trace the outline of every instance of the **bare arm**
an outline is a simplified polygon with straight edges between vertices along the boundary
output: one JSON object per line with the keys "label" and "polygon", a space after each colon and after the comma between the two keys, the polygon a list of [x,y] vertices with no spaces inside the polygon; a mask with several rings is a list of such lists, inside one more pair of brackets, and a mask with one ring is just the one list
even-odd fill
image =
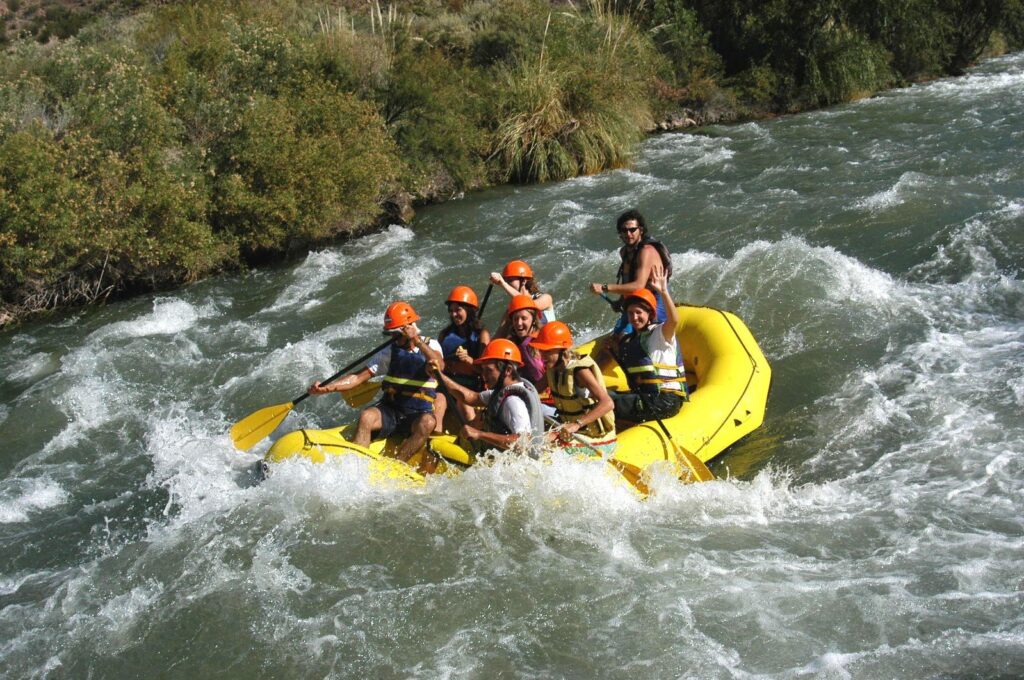
{"label": "bare arm", "polygon": [[541,295],[534,300],[540,310],[544,311],[552,309],[553,305],[553,299],[551,295],[546,293],[539,294]]}
{"label": "bare arm", "polygon": [[516,434],[503,435],[485,431],[467,424],[463,429],[465,436],[469,439],[475,441],[481,441],[488,445],[505,450],[509,448],[519,439],[520,435]]}
{"label": "bare arm", "polygon": [[357,373],[347,375],[326,385],[322,385],[319,381],[313,383],[308,389],[308,393],[314,395],[319,395],[331,392],[341,392],[358,386],[368,381],[373,375],[368,368],[364,368]]}
{"label": "bare arm", "polygon": [[484,405],[478,393],[459,384],[443,373],[437,366],[436,362],[431,362],[431,371],[452,395],[458,400],[470,406],[477,406]]}
{"label": "bare arm", "polygon": [[501,287],[509,296],[513,297],[521,293],[511,286],[503,277],[499,272],[492,272],[490,275],[490,281],[495,284]]}
{"label": "bare arm", "polygon": [[662,265],[660,256],[655,246],[645,245],[641,251],[633,281],[624,283],[606,284],[591,283],[591,289],[596,295],[605,292],[622,295],[627,295],[647,286],[652,275],[654,267]]}
{"label": "bare arm", "polygon": [[412,340],[413,344],[423,353],[429,363],[435,363],[439,371],[443,371],[444,367],[444,361],[442,353],[430,347],[429,343],[421,336],[415,323],[402,327],[401,333]]}
{"label": "bare arm", "polygon": [[599,381],[591,368],[582,368],[575,372],[575,380],[591,392],[598,402],[590,411],[577,421],[582,426],[589,425],[614,409],[614,404],[606,389]]}
{"label": "bare arm", "polygon": [[670,342],[675,333],[678,322],[678,312],[670,294],[668,280],[665,274],[664,268],[659,264],[652,269],[651,280],[652,286],[660,295],[666,311],[666,321],[662,326],[662,333],[666,342]]}

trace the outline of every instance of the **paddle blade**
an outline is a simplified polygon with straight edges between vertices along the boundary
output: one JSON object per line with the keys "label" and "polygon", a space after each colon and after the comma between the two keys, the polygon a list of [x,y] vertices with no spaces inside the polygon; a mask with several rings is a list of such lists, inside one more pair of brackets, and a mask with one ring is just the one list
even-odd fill
{"label": "paddle blade", "polygon": [[381,387],[381,383],[368,381],[354,388],[346,390],[341,393],[347,404],[353,408],[360,408],[368,403],[377,396]]}
{"label": "paddle blade", "polygon": [[714,480],[715,476],[709,469],[704,462],[700,460],[697,456],[672,442],[680,462],[684,464],[689,470],[693,481],[705,482]]}
{"label": "paddle blade", "polygon": [[247,450],[266,437],[277,428],[294,406],[294,402],[266,407],[254,412],[235,424],[231,429],[230,433],[235,447],[243,451]]}

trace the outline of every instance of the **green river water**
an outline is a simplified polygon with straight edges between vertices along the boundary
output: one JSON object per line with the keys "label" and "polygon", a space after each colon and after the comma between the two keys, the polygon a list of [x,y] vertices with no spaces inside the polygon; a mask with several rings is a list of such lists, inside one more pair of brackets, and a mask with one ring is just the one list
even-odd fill
{"label": "green river water", "polygon": [[[827,111],[648,139],[633,168],[556,184],[490,190],[421,211],[411,228],[395,226],[285,266],[202,282],[184,290],[90,309],[0,333],[0,676],[13,678],[254,677],[408,678],[1018,678],[1024,666],[1024,54],[992,60],[961,78],[931,82]],[[248,454],[234,451],[226,430],[245,413],[298,396],[309,385],[379,342],[382,310],[393,299],[408,299],[434,333],[444,324],[443,298],[456,283],[485,289],[487,274],[514,257],[526,259],[579,337],[595,336],[614,323],[607,306],[586,290],[590,281],[612,281],[617,266],[615,216],[636,206],[673,252],[675,299],[729,309],[745,320],[773,366],[774,384],[765,425],[713,463],[716,482],[692,485],[657,478],[646,502],[610,481],[597,462],[511,459],[409,492],[371,487],[359,461],[287,462],[261,485],[249,473],[267,442]],[[331,426],[353,414],[333,396],[307,400],[288,418],[286,429]]]}

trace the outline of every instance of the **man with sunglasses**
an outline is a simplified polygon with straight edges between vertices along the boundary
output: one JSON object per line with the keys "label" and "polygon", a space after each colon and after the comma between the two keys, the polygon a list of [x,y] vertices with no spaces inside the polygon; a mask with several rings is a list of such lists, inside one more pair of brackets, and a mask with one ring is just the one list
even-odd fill
{"label": "man with sunglasses", "polygon": [[617,220],[617,231],[624,245],[619,252],[621,260],[615,284],[607,284],[591,283],[591,292],[598,295],[616,294],[621,298],[613,303],[613,309],[622,313],[613,331],[614,341],[633,331],[623,307],[622,299],[642,289],[647,289],[654,293],[657,304],[655,323],[663,323],[667,318],[664,304],[661,297],[652,285],[651,279],[656,267],[663,267],[666,280],[672,275],[672,264],[668,250],[662,243],[650,237],[644,218],[639,211],[632,209],[621,214]]}

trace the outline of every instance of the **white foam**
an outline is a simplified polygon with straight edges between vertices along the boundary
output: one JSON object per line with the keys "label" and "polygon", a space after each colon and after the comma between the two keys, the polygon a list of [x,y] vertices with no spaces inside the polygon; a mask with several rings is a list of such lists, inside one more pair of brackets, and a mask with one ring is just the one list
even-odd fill
{"label": "white foam", "polygon": [[904,172],[894,185],[888,189],[873,194],[856,202],[856,207],[877,213],[902,204],[910,197],[916,195],[920,190],[928,187],[934,183],[933,178],[918,172]]}
{"label": "white foam", "polygon": [[148,486],[166,488],[169,496],[163,515],[170,517],[173,509],[176,524],[188,523],[210,513],[223,512],[237,504],[247,491],[240,489],[236,478],[239,471],[254,464],[255,457],[236,451],[225,433],[228,428],[221,423],[208,423],[196,414],[189,415],[182,407],[169,414],[150,418],[146,446],[146,452],[154,467],[147,479]]}
{"label": "white foam", "polygon": [[417,257],[413,258],[403,258],[405,266],[400,267],[401,275],[399,282],[391,294],[391,299],[406,299],[424,296],[429,292],[428,283],[432,274],[442,268],[440,263],[435,257]]}
{"label": "white foam", "polygon": [[36,352],[10,366],[6,374],[6,378],[12,381],[27,383],[35,381],[55,371],[59,365],[51,354],[44,352]]}
{"label": "white foam", "polygon": [[66,449],[78,443],[90,432],[107,424],[116,418],[121,417],[131,397],[120,387],[101,378],[93,377],[85,377],[76,381],[55,399],[55,403],[68,419],[68,424],[42,448],[46,455]]}
{"label": "white foam", "polygon": [[105,326],[91,334],[88,340],[92,342],[113,337],[142,337],[178,334],[193,327],[200,318],[215,313],[213,307],[202,310],[179,298],[156,298],[153,303],[153,311],[130,321],[116,322]]}
{"label": "white foam", "polygon": [[49,479],[39,478],[25,480],[16,478],[4,480],[0,492],[0,524],[9,524],[29,521],[32,514],[59,506],[67,501],[68,493],[61,485]]}
{"label": "white foam", "polygon": [[326,283],[335,277],[343,275],[346,258],[337,250],[329,250],[310,253],[302,263],[293,270],[292,282],[281,291],[274,302],[266,310],[272,312],[302,305],[305,310],[320,302],[315,296],[322,291]]}

